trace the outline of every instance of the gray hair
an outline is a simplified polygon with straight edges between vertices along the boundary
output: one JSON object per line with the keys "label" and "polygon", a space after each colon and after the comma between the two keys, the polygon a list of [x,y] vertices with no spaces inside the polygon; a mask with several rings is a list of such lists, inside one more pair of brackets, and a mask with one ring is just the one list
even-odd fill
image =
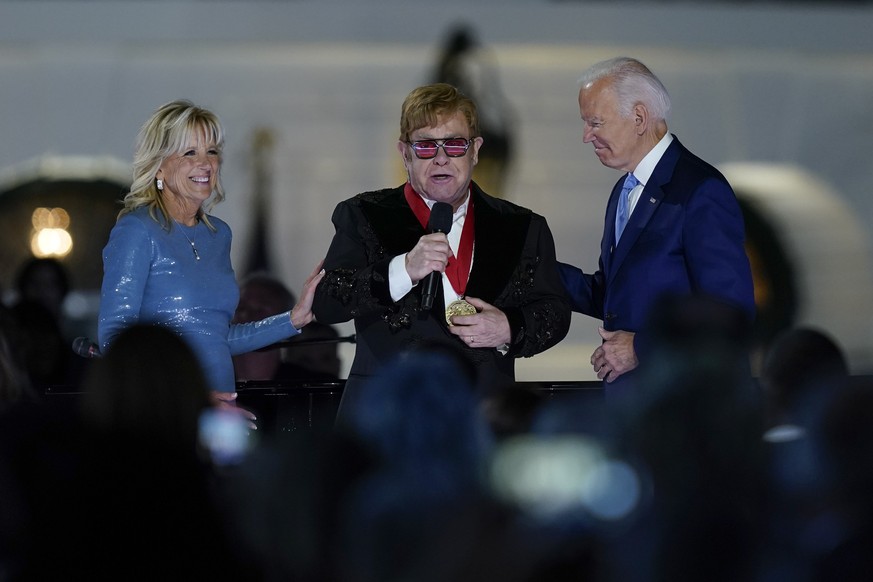
{"label": "gray hair", "polygon": [[640,101],[644,104],[655,119],[666,120],[671,110],[671,103],[669,95],[666,89],[659,79],[641,62],[635,59],[627,57],[617,57],[594,64],[585,71],[578,81],[579,86],[583,87],[602,79],[610,79],[618,100],[619,113],[624,117],[630,116],[634,105]]}

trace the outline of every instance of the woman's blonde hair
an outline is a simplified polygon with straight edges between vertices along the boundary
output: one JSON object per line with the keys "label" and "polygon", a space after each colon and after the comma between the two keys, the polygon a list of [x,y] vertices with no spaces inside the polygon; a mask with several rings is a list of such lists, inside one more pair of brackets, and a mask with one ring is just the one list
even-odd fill
{"label": "woman's blonde hair", "polygon": [[[224,130],[217,116],[209,110],[197,106],[187,100],[176,100],[161,106],[143,125],[138,134],[133,163],[133,181],[129,192],[125,195],[119,217],[140,207],[148,206],[150,216],[169,229],[171,224],[170,215],[157,188],[156,175],[161,165],[168,157],[181,152],[190,144],[192,136],[201,133],[218,149],[220,157],[224,143]],[[221,160],[219,156],[219,169],[213,193],[198,212],[198,218],[214,231],[207,215],[208,211],[225,198],[220,172]]]}

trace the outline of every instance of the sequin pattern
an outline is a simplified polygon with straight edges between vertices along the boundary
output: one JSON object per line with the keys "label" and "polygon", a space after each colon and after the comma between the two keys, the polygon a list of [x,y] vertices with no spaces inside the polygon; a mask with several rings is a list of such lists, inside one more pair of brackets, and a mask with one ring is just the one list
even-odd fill
{"label": "sequin pattern", "polygon": [[234,391],[235,387],[231,355],[265,346],[296,333],[287,314],[251,324],[230,325],[240,294],[230,260],[231,231],[220,219],[209,217],[216,228],[215,233],[201,222],[195,227],[200,261],[194,257],[188,240],[179,228],[166,228],[151,218],[146,209],[142,208],[119,219],[103,252],[104,272],[98,328],[99,341],[102,351],[108,349],[113,339],[122,329],[139,322],[165,326],[187,341],[199,359],[211,388],[221,391]]}

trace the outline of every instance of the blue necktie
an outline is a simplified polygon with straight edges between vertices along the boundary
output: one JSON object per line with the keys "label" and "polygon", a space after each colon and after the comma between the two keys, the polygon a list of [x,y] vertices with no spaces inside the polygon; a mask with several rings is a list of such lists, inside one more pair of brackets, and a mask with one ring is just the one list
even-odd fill
{"label": "blue necktie", "polygon": [[629,198],[630,192],[640,183],[631,172],[627,174],[618,202],[615,227],[615,239],[617,244],[628,221],[630,212]]}

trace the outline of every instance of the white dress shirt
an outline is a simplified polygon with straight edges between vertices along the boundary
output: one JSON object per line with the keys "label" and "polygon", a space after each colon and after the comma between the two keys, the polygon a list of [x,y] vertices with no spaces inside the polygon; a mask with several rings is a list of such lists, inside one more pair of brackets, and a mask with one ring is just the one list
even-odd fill
{"label": "white dress shirt", "polygon": [[673,135],[668,132],[665,135],[639,163],[632,173],[640,183],[629,193],[629,199],[628,216],[632,215],[633,212],[644,188],[651,176],[654,170],[667,148],[673,140]]}

